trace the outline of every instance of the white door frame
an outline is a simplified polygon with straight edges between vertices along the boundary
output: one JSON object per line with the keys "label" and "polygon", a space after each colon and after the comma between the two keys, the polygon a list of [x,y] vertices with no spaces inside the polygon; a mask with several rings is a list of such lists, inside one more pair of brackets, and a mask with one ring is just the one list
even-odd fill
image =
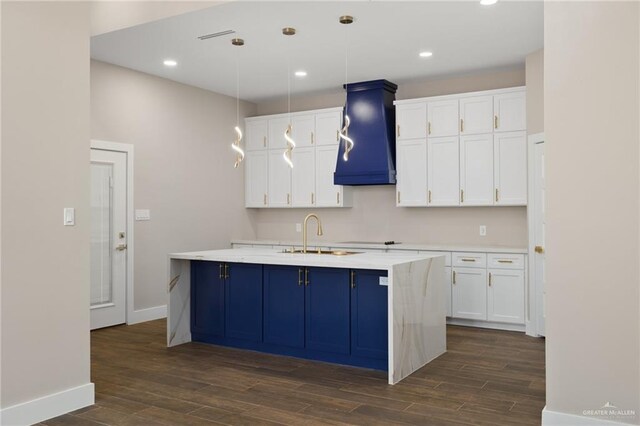
{"label": "white door frame", "polygon": [[536,304],[536,297],[538,290],[536,287],[534,261],[535,261],[534,240],[534,217],[533,213],[534,205],[534,175],[535,165],[534,146],[538,143],[542,142],[547,143],[544,137],[544,133],[537,133],[528,136],[528,198],[527,209],[528,231],[528,275],[527,280],[528,284],[526,293],[528,297],[528,315],[526,315],[526,334],[532,336],[539,337],[537,326],[538,322],[538,310]]}
{"label": "white door frame", "polygon": [[127,251],[126,255],[127,262],[126,291],[126,323],[130,324],[134,317],[134,206],[133,199],[134,182],[133,178],[134,168],[134,146],[130,144],[126,144],[92,139],[90,148],[107,151],[120,152],[125,153],[127,157],[126,172],[127,170],[127,180],[126,184],[127,190],[126,220],[127,226],[127,236],[126,240],[127,246]]}

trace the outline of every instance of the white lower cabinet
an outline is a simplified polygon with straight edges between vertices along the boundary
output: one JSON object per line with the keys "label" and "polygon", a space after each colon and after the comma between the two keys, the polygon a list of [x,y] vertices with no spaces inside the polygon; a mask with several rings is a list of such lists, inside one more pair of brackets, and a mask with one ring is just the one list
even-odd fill
{"label": "white lower cabinet", "polygon": [[452,314],[452,267],[445,267],[445,302],[446,316],[451,318]]}
{"label": "white lower cabinet", "polygon": [[503,269],[488,269],[489,281],[487,305],[488,309],[487,318],[490,321],[509,323],[521,324],[525,322],[524,313],[524,295],[525,283],[523,270]]}
{"label": "white lower cabinet", "polygon": [[283,150],[268,150],[268,207],[289,207],[291,202],[291,169],[283,159]]}
{"label": "white lower cabinet", "polygon": [[487,270],[483,268],[453,268],[452,287],[452,317],[459,318],[477,320],[487,320]]}
{"label": "white lower cabinet", "polygon": [[246,153],[245,164],[245,207],[267,207],[267,200],[268,153],[265,149],[264,151],[249,151]]}
{"label": "white lower cabinet", "polygon": [[427,206],[427,144],[426,139],[410,139],[408,140],[397,140],[396,145],[397,180],[396,189],[396,202],[397,206]]}
{"label": "white lower cabinet", "polygon": [[315,179],[315,148],[312,147],[308,148],[296,148],[292,153],[292,157],[294,164],[291,174],[292,178],[291,183],[291,203],[293,207],[308,207],[315,206],[315,188],[316,184]]}

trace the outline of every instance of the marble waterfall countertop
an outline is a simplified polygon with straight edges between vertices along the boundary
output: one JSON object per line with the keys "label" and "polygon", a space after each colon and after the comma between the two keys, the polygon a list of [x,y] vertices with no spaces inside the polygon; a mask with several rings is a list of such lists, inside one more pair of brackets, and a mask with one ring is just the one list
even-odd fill
{"label": "marble waterfall countertop", "polygon": [[387,270],[388,354],[388,382],[393,385],[408,376],[446,351],[445,282],[444,255],[436,254],[366,252],[348,255],[283,253],[281,248],[238,248],[230,249],[170,254],[168,268],[168,298],[167,345],[171,347],[191,341],[190,303],[191,299],[191,260],[261,264],[383,270]]}
{"label": "marble waterfall countertop", "polygon": [[[388,245],[381,243],[359,241],[337,242],[318,240],[314,238],[309,244],[310,247],[324,247],[354,249],[396,250],[419,251],[471,252],[521,254],[528,254],[527,247],[487,246],[446,245],[439,244],[399,243]],[[300,240],[296,241],[286,240],[252,240],[232,239],[230,244],[257,245],[274,245],[289,247],[299,247],[302,245]]]}

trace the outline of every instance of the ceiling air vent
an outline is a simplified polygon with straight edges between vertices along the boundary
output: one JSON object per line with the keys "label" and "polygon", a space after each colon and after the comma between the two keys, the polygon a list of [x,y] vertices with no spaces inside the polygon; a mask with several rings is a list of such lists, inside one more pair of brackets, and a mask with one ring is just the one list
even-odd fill
{"label": "ceiling air vent", "polygon": [[203,35],[197,37],[198,39],[203,40],[219,37],[231,34],[233,34],[236,32],[233,30],[227,30],[223,31],[220,31],[220,32]]}

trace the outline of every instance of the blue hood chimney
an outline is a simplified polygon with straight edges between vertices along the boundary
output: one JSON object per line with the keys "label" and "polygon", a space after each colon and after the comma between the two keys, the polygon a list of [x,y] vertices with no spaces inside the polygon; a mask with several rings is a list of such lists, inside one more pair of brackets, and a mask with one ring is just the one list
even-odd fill
{"label": "blue hood chimney", "polygon": [[395,156],[395,112],[394,103],[397,85],[385,80],[376,80],[345,85],[347,96],[345,112],[350,117],[350,124],[347,135],[354,141],[354,148],[350,151],[348,161],[343,160],[344,142],[340,145],[334,178],[334,185],[387,185],[396,183]]}

